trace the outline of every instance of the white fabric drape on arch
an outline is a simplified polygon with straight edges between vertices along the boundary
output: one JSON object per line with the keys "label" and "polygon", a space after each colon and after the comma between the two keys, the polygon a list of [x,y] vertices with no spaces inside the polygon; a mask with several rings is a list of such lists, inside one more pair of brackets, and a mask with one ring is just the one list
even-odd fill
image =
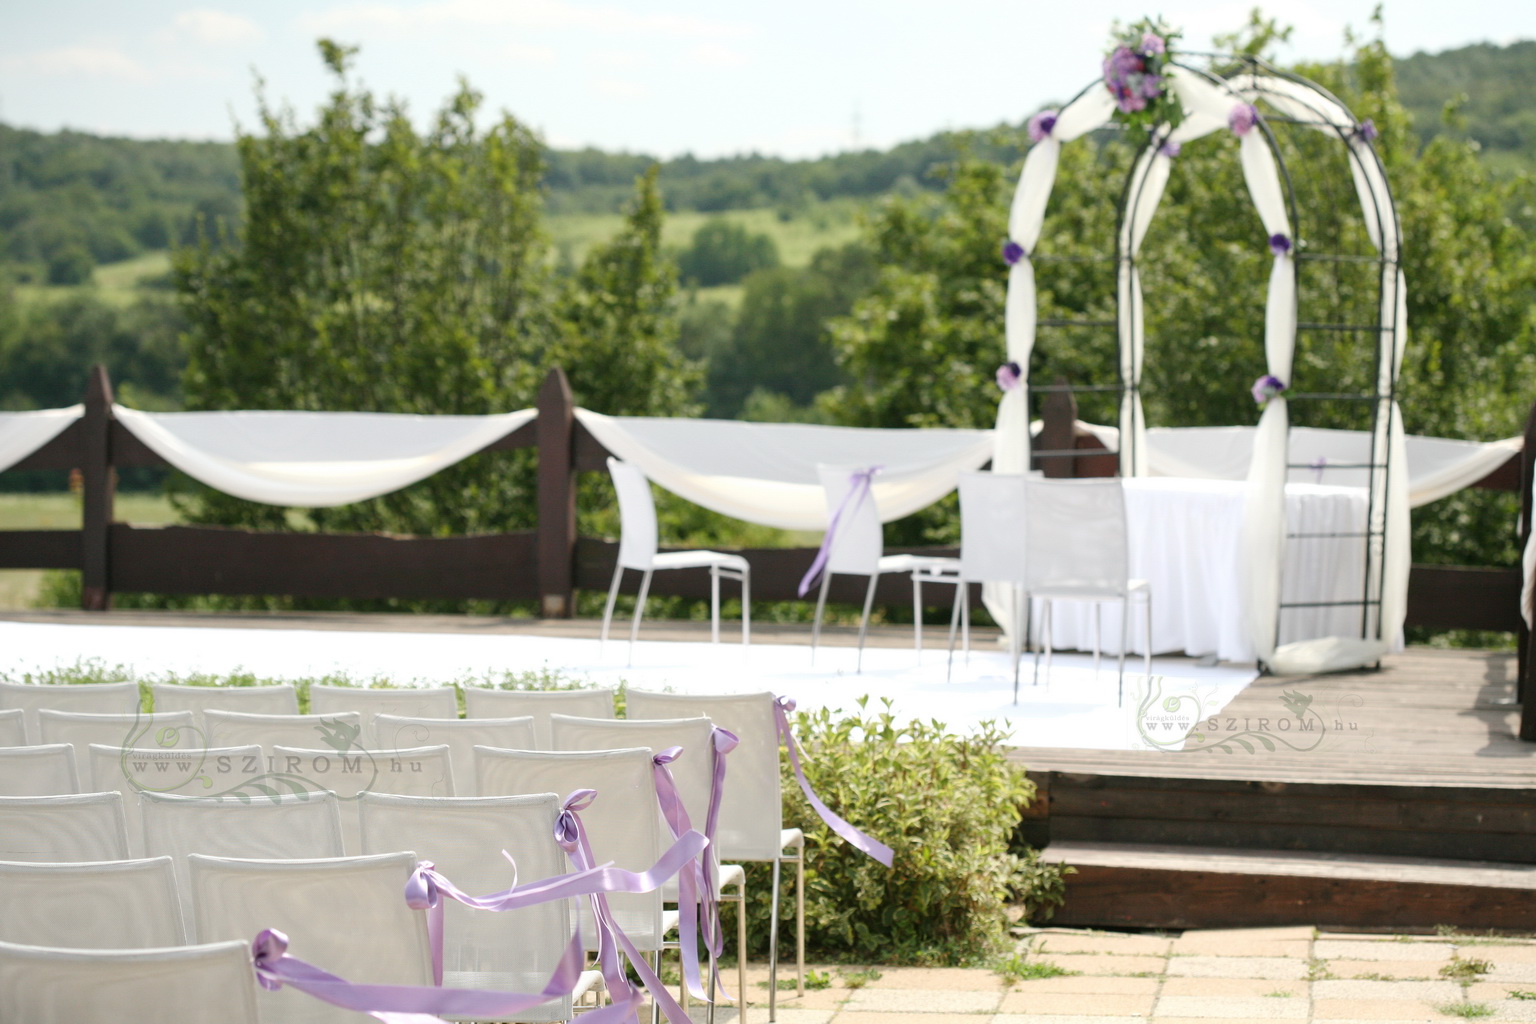
{"label": "white fabric drape on arch", "polygon": [[0,412],[0,471],[4,471],[45,445],[82,416],[84,407],[79,404],[69,407],[19,412]]}

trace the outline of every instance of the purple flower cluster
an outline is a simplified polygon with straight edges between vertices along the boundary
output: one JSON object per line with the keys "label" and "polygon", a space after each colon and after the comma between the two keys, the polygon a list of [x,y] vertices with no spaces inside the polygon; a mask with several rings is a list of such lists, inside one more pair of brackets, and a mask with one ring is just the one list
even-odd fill
{"label": "purple flower cluster", "polygon": [[996,373],[996,381],[999,388],[1004,392],[1011,391],[1019,385],[1022,375],[1022,369],[1017,362],[1010,361],[998,366]]}
{"label": "purple flower cluster", "polygon": [[1270,236],[1268,243],[1272,253],[1276,256],[1283,256],[1289,253],[1292,248],[1292,242],[1284,233],[1277,233]]}
{"label": "purple flower cluster", "polygon": [[1245,136],[1252,130],[1259,120],[1259,113],[1255,105],[1243,103],[1235,105],[1229,114],[1228,122],[1230,130],[1239,137]]}
{"label": "purple flower cluster", "polygon": [[1050,136],[1057,122],[1059,112],[1055,110],[1043,110],[1029,119],[1027,126],[1028,136],[1032,142],[1037,143]]}
{"label": "purple flower cluster", "polygon": [[1001,250],[1003,261],[1011,267],[1018,263],[1028,254],[1026,249],[1018,243],[1010,239],[1004,243]]}
{"label": "purple flower cluster", "polygon": [[1160,154],[1171,159],[1178,156],[1181,151],[1181,143],[1171,140],[1162,143],[1158,150]]}
{"label": "purple flower cluster", "polygon": [[1114,97],[1118,108],[1123,114],[1144,110],[1150,100],[1155,100],[1162,96],[1164,89],[1163,76],[1157,73],[1157,62],[1153,59],[1167,53],[1164,39],[1153,33],[1145,33],[1138,47],[1120,45],[1103,61],[1103,75],[1106,86]]}
{"label": "purple flower cluster", "polygon": [[1267,374],[1257,379],[1252,386],[1251,393],[1254,400],[1257,404],[1262,405],[1285,390],[1288,385],[1273,375]]}
{"label": "purple flower cluster", "polygon": [[1378,131],[1372,120],[1367,118],[1356,126],[1354,130],[1354,134],[1363,141],[1368,142],[1375,140],[1378,136]]}

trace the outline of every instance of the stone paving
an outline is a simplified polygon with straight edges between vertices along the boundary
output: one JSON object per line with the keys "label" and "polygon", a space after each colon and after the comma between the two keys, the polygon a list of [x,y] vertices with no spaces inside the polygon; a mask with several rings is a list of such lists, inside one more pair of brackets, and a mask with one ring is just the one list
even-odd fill
{"label": "stone paving", "polygon": [[[1127,934],[1045,928],[1023,934],[1013,965],[1018,978],[990,969],[957,969],[814,967],[814,975],[831,983],[798,996],[791,990],[779,993],[778,1024],[1112,1024],[1313,1021],[1323,1024],[1389,1024],[1443,1020],[1536,1021],[1536,939],[1338,934],[1302,927],[1215,931],[1192,931],[1177,935]],[[766,970],[752,965],[748,1024],[767,1024]],[[717,1024],[733,1024],[736,1012],[720,1008]],[[781,966],[781,979],[794,976],[792,964]]]}

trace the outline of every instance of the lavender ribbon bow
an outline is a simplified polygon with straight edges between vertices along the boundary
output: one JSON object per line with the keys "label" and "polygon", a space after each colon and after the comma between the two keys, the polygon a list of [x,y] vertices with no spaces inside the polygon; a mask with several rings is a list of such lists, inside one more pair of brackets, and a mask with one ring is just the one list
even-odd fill
{"label": "lavender ribbon bow", "polygon": [[864,501],[870,499],[873,477],[884,467],[876,465],[850,474],[850,487],[830,518],[822,543],[810,567],[799,584],[798,595],[803,598],[818,580],[829,559],[842,516],[852,501],[854,510],[858,509]]}
{"label": "lavender ribbon bow", "polygon": [[824,822],[836,833],[852,845],[888,868],[893,864],[894,854],[891,848],[858,829],[827,807],[814,791],[802,770],[796,744],[788,722],[787,713],[795,709],[795,703],[791,698],[777,697],[774,706],[779,734],[787,750],[794,773],[807,800]]}

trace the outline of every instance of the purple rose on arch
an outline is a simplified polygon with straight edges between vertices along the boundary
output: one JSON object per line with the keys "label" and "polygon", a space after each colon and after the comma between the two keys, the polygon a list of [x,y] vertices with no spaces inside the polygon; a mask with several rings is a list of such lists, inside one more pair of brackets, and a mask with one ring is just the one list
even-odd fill
{"label": "purple rose on arch", "polygon": [[1005,263],[1011,267],[1021,261],[1027,254],[1027,250],[1020,244],[1010,239],[1002,245],[1002,257]]}
{"label": "purple rose on arch", "polygon": [[1240,137],[1245,136],[1252,130],[1259,120],[1259,112],[1253,104],[1239,104],[1234,106],[1229,114],[1228,124],[1231,131]]}
{"label": "purple rose on arch", "polygon": [[1177,157],[1181,151],[1181,143],[1171,140],[1162,143],[1158,150],[1159,154],[1170,158]]}
{"label": "purple rose on arch", "polygon": [[1268,243],[1271,250],[1275,256],[1283,256],[1288,254],[1292,248],[1292,244],[1289,238],[1283,233],[1277,233],[1270,236]]}
{"label": "purple rose on arch", "polygon": [[1037,143],[1050,136],[1058,120],[1058,112],[1054,110],[1045,110],[1038,113],[1029,119],[1027,129],[1030,140]]}
{"label": "purple rose on arch", "polygon": [[1166,45],[1163,38],[1153,33],[1148,32],[1143,35],[1140,49],[1143,54],[1162,54],[1166,52]]}
{"label": "purple rose on arch", "polygon": [[1361,122],[1355,127],[1354,134],[1364,141],[1369,142],[1375,140],[1378,136],[1378,131],[1372,120],[1368,118]]}
{"label": "purple rose on arch", "polygon": [[1017,362],[1010,361],[1000,365],[996,372],[996,381],[999,388],[1005,392],[1011,391],[1019,385],[1022,375],[1022,369]]}
{"label": "purple rose on arch", "polygon": [[1256,404],[1263,405],[1284,391],[1288,385],[1270,373],[1258,378],[1252,386],[1251,393]]}

